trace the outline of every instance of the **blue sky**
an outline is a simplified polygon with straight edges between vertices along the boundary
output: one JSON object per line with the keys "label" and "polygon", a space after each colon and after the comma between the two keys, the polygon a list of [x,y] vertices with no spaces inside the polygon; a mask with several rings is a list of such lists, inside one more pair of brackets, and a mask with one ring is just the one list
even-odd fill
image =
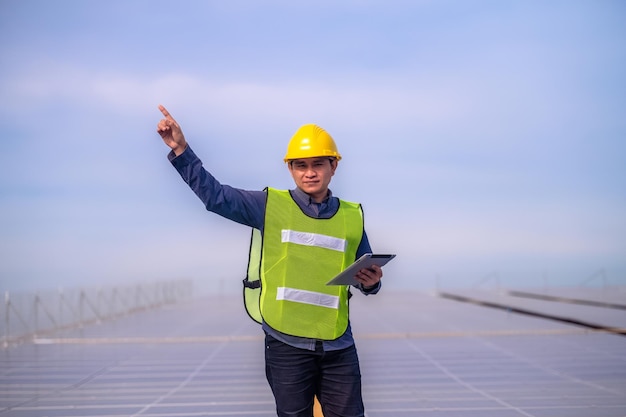
{"label": "blue sky", "polygon": [[302,123],[318,123],[332,133],[344,158],[330,188],[341,198],[364,203],[367,231],[375,251],[398,253],[397,260],[385,267],[385,284],[392,288],[474,286],[491,276],[508,286],[577,285],[593,276],[603,276],[611,283],[626,283],[626,5],[620,1],[262,1],[107,1],[0,1],[0,125],[3,131],[0,158],[0,277],[2,289],[14,290],[103,285],[192,277],[205,290],[238,291],[246,266],[250,230],[207,212],[166,160],[167,149],[155,131],[160,115],[156,106],[162,102],[179,121],[193,149],[221,182],[247,189],[293,186],[282,160],[288,139]]}

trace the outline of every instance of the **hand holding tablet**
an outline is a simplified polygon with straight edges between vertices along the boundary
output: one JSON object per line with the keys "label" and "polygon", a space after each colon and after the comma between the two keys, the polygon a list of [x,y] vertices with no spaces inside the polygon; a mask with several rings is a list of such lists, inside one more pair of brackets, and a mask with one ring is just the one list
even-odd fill
{"label": "hand holding tablet", "polygon": [[351,265],[332,279],[325,285],[357,285],[359,282],[355,279],[355,275],[362,269],[369,268],[374,265],[383,266],[393,259],[397,255],[393,254],[365,254],[358,259]]}

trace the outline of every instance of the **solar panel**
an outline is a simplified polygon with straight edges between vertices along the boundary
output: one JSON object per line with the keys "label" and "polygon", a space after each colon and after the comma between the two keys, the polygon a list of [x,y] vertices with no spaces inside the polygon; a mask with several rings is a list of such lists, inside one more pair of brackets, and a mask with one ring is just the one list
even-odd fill
{"label": "solar panel", "polygon": [[[445,298],[425,293],[382,293],[365,298],[357,294],[351,301],[351,318],[361,363],[367,417],[436,416],[513,416],[556,417],[575,416],[609,417],[626,415],[626,339],[622,336],[562,322]],[[273,398],[265,380],[261,329],[244,312],[240,296],[202,297],[186,303],[144,312],[76,330],[69,330],[4,349],[0,363],[0,414],[4,416],[179,416],[275,416]],[[594,321],[614,325],[623,324],[624,311],[548,301],[499,293],[460,291],[462,296],[505,303],[514,301],[518,307],[590,320],[590,307]]]}

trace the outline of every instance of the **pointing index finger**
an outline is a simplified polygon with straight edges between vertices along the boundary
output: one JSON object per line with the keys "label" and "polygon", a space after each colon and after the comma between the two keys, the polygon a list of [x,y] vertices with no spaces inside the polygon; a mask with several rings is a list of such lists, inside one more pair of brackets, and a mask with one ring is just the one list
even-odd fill
{"label": "pointing index finger", "polygon": [[163,105],[159,105],[158,107],[159,109],[166,119],[174,121],[173,117],[170,114],[167,110]]}

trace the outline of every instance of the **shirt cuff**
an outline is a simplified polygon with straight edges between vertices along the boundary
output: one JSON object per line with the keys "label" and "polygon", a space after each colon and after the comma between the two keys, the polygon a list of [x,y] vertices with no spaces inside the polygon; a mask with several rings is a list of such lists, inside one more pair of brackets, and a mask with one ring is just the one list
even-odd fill
{"label": "shirt cuff", "polygon": [[197,158],[194,153],[191,149],[189,145],[187,145],[184,151],[180,155],[176,156],[172,149],[167,156],[169,161],[174,165],[186,165],[191,159]]}
{"label": "shirt cuff", "polygon": [[371,288],[366,289],[361,283],[360,285],[360,289],[363,294],[367,295],[371,295],[375,294],[380,290],[382,282],[380,280],[377,285]]}

